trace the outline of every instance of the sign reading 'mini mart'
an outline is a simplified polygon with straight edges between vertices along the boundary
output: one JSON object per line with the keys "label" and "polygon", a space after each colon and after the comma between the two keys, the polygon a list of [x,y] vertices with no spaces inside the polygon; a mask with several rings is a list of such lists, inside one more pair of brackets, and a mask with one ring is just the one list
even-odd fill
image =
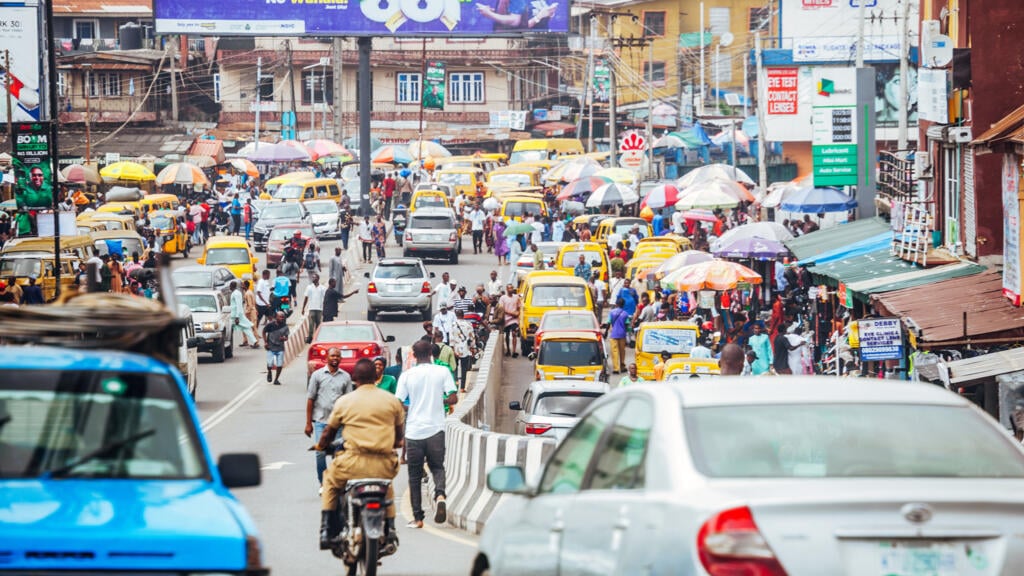
{"label": "sign reading 'mini mart'", "polygon": [[849,186],[858,184],[858,140],[859,132],[857,124],[857,88],[856,68],[817,68],[813,73],[815,92],[812,99],[813,109],[812,148],[814,186]]}

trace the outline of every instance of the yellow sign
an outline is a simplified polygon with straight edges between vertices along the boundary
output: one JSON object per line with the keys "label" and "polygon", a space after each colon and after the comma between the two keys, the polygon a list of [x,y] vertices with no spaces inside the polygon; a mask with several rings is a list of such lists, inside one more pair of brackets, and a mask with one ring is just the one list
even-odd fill
{"label": "yellow sign", "polygon": [[859,348],[859,331],[858,324],[855,320],[849,324],[849,334],[848,338],[849,344],[851,348]]}

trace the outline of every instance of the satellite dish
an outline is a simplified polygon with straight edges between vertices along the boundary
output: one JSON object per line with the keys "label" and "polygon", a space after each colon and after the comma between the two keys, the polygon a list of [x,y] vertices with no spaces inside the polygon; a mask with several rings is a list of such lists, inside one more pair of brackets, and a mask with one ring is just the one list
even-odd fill
{"label": "satellite dish", "polygon": [[720,47],[728,47],[733,43],[735,39],[734,35],[730,32],[726,32],[721,35],[719,42]]}
{"label": "satellite dish", "polygon": [[948,36],[939,34],[931,37],[928,41],[922,44],[921,49],[923,58],[922,59],[927,67],[943,67],[947,65],[952,61],[953,55],[953,44],[952,39]]}

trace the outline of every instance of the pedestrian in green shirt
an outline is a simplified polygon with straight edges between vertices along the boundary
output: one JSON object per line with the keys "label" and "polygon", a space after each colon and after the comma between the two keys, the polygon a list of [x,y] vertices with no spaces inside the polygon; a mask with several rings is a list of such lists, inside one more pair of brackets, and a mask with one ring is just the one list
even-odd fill
{"label": "pedestrian in green shirt", "polygon": [[385,374],[384,371],[386,367],[386,360],[382,357],[378,357],[374,359],[374,364],[376,372],[376,386],[393,394],[395,394],[397,385],[397,381],[393,376]]}

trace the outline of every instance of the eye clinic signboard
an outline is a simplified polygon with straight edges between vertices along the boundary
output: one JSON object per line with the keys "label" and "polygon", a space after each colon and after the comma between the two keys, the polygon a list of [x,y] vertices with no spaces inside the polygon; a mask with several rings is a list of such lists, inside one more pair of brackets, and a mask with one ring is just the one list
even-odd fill
{"label": "eye clinic signboard", "polygon": [[202,0],[154,0],[154,16],[156,32],[160,34],[297,36],[402,36],[411,37],[434,36],[518,36],[536,33],[567,33],[569,24],[569,0],[240,0],[224,0],[217,2]]}

